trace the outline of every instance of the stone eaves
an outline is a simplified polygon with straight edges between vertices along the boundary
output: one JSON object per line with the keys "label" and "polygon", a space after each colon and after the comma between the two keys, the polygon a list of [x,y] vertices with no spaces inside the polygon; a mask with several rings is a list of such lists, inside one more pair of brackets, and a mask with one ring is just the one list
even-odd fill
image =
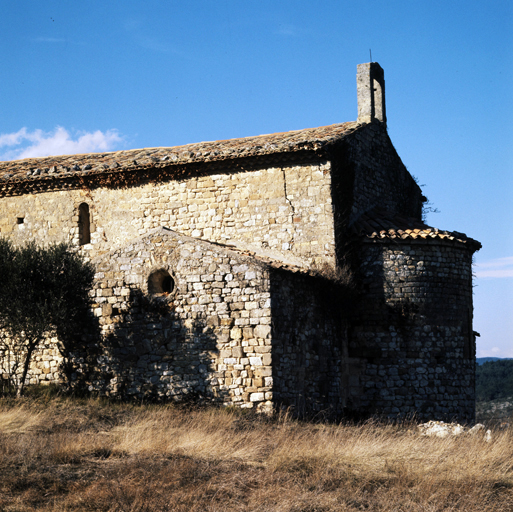
{"label": "stone eaves", "polygon": [[20,160],[0,162],[0,195],[4,195],[56,188],[52,182],[88,181],[97,176],[104,176],[122,173],[135,173],[152,169],[170,169],[172,174],[174,167],[178,178],[181,169],[190,164],[203,164],[252,157],[267,156],[272,157],[288,153],[307,152],[319,152],[339,142],[362,125],[355,122],[350,122],[322,127],[251,137],[191,144],[173,147],[150,148],[104,153],[98,153],[31,158]]}
{"label": "stone eaves", "polygon": [[399,215],[391,213],[381,208],[377,207],[362,214],[350,227],[351,233],[354,237],[368,241],[375,242],[384,241],[399,242],[403,241],[412,242],[426,242],[433,241],[454,244],[465,244],[470,250],[475,251],[481,249],[481,243],[469,237],[463,233],[440,230],[427,225],[421,220],[415,218],[403,217]]}
{"label": "stone eaves", "polygon": [[262,254],[258,254],[254,251],[248,249],[244,249],[231,244],[223,244],[215,242],[211,242],[207,241],[207,243],[221,247],[226,250],[234,252],[241,256],[247,257],[265,266],[275,269],[285,270],[292,273],[306,274],[313,276],[317,276],[317,273],[305,267],[301,267],[290,263],[274,259]]}

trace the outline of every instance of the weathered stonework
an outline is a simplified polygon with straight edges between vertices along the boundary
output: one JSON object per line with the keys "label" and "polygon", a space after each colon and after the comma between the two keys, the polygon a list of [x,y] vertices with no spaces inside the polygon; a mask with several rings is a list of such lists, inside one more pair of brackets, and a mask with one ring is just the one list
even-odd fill
{"label": "weathered stonework", "polygon": [[387,414],[417,414],[423,417],[459,418],[466,421],[473,420],[475,412],[475,339],[472,326],[471,252],[460,244],[445,244],[437,240],[420,242],[363,244],[362,279],[366,301],[360,304],[349,348],[349,355],[360,369],[359,379],[352,393],[354,397],[352,408]]}
{"label": "weathered stonework", "polygon": [[[57,339],[53,338],[47,338],[42,345],[35,350],[32,359],[32,364],[29,370],[27,380],[27,384],[39,384],[58,383],[61,379],[61,371],[60,366],[62,362],[62,358],[57,347]],[[0,349],[0,360],[4,370],[12,371],[15,363],[15,355],[4,349]],[[21,376],[21,367],[18,373]]]}
{"label": "weathered stonework", "polygon": [[[102,352],[96,368],[80,368],[81,372],[89,373],[90,390],[105,395],[180,400],[193,396],[205,400],[267,410],[273,409],[275,390],[282,405],[291,405],[300,410],[340,410],[343,403],[341,392],[343,346],[347,345],[338,306],[331,303],[325,293],[337,296],[332,284],[324,278],[305,275],[297,267],[275,268],[271,262],[238,253],[233,250],[188,237],[164,228],[158,228],[122,248],[94,260],[98,270],[93,296],[93,308],[102,330]],[[169,291],[163,292],[154,275],[163,282],[168,278]]]}
{"label": "weathered stonework", "polygon": [[[358,69],[359,122],[256,137],[113,153],[42,158],[0,163],[0,234],[21,245],[30,239],[42,244],[67,241],[95,264],[97,271],[91,304],[100,333],[87,354],[75,354],[77,365],[74,381],[101,395],[168,400],[198,399],[262,410],[291,406],[296,413],[315,413],[399,416],[415,414],[422,419],[473,420],[475,347],[472,326],[471,259],[480,244],[462,234],[439,231],[421,222],[423,194],[400,160],[386,132],[383,71],[375,62]],[[51,341],[38,353],[30,374],[30,383],[58,381],[59,355]]]}
{"label": "weathered stonework", "polygon": [[[159,398],[182,399],[189,395],[252,407],[256,405],[266,406],[272,393],[271,372],[271,357],[269,273],[265,265],[226,249],[159,228],[152,233],[134,241],[126,247],[99,258],[96,262],[98,270],[93,307],[104,334],[104,354],[90,389],[106,394],[123,394],[136,397],[151,396]],[[160,271],[171,278],[172,288],[171,292],[153,293],[148,291],[148,281],[154,273]]]}
{"label": "weathered stonework", "polygon": [[[223,243],[234,242],[261,248],[278,257],[312,264],[327,261],[333,265],[334,245],[330,174],[328,163],[316,165],[301,165],[292,167],[260,169],[252,172],[222,173],[141,185],[125,189],[104,187],[88,190],[58,191],[26,196],[16,196],[4,199],[0,224],[1,233],[18,242],[33,238],[44,243],[67,239],[79,245],[78,209],[81,203],[89,204],[91,215],[91,242],[81,248],[91,258],[124,244],[153,228],[164,225],[187,235]],[[19,218],[25,219],[21,225],[17,223]]]}

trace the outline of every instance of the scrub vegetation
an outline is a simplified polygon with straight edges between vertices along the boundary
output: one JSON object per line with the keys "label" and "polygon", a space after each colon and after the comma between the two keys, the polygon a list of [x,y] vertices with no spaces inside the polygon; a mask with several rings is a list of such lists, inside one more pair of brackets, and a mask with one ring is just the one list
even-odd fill
{"label": "scrub vegetation", "polygon": [[17,396],[22,396],[33,355],[48,337],[56,336],[58,340],[57,346],[63,359],[62,375],[69,379],[74,369],[73,352],[81,347],[84,340],[80,333],[94,332],[94,322],[91,314],[89,292],[92,287],[94,272],[92,264],[87,262],[67,244],[57,244],[39,248],[33,241],[22,247],[16,247],[8,239],[0,239],[0,388],[3,393],[15,389]]}
{"label": "scrub vegetation", "polygon": [[494,430],[492,442],[487,443],[480,436],[439,439],[419,436],[414,423],[398,425],[374,423],[348,424],[305,423],[294,420],[286,413],[271,418],[231,409],[179,407],[168,405],[122,404],[87,398],[68,398],[49,387],[35,395],[37,388],[27,391],[30,396],[17,399],[3,398],[0,402],[0,511],[7,511],[263,511],[430,511],[509,511],[513,509],[513,429]]}

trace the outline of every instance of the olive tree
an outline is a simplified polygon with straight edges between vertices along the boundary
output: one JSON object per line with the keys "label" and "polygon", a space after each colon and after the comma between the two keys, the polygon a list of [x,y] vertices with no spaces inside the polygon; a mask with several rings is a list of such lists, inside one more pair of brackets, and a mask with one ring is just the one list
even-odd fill
{"label": "olive tree", "polygon": [[32,242],[22,247],[16,247],[8,240],[0,239],[0,351],[2,366],[1,370],[11,385],[15,387],[17,396],[22,394],[34,353],[49,335],[57,338],[60,352],[69,371],[72,354],[82,343],[84,330],[91,328],[91,317],[89,292],[92,287],[94,272],[93,266],[64,243],[41,247]]}

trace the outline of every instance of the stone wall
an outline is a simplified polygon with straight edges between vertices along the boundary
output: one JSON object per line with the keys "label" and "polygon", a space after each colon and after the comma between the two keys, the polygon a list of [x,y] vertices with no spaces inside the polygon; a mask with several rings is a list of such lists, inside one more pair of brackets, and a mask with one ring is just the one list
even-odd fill
{"label": "stone wall", "polygon": [[348,388],[347,371],[347,348],[348,306],[351,300],[351,293],[344,285],[331,282],[327,279],[305,275],[292,275],[287,272],[274,270],[271,275],[271,300],[273,324],[272,350],[273,358],[274,396],[277,404],[291,408],[298,415],[317,413],[338,418],[345,408]]}
{"label": "stone wall", "polygon": [[[159,228],[121,248],[96,258],[97,274],[92,294],[94,315],[98,323],[100,338],[90,340],[88,354],[75,353],[77,366],[73,379],[80,386],[87,384],[89,391],[103,396],[181,401],[194,399],[269,411],[275,407],[291,407],[296,414],[326,413],[339,416],[345,404],[347,344],[347,322],[342,313],[341,288],[325,278],[306,275],[297,267],[275,268],[266,262],[211,243],[190,238],[164,228]],[[60,356],[50,340],[35,357],[29,383],[58,381]]]}
{"label": "stone wall", "polygon": [[474,365],[475,361],[475,341],[472,329],[472,287],[471,264],[472,252],[461,244],[451,244],[438,240],[424,241],[417,243],[365,243],[362,250],[362,292],[365,296],[355,317],[349,347],[350,362],[360,375],[353,380],[351,409],[389,415],[401,415],[416,414],[418,418],[473,420],[475,401]]}
{"label": "stone wall", "polygon": [[[299,269],[277,269],[261,261],[206,242],[195,240],[164,229],[159,229],[96,261],[98,270],[94,309],[103,333],[101,356],[89,389],[102,394],[180,400],[198,398],[244,407],[268,410],[275,406],[292,406],[297,413],[327,411],[340,415],[343,405],[343,357],[347,351],[346,326],[341,314],[339,297],[340,289],[324,278],[302,275]],[[174,282],[169,294],[155,293],[154,275],[167,272]]]}
{"label": "stone wall", "polygon": [[[56,344],[57,340],[54,338],[47,338],[34,352],[32,356],[32,363],[28,372],[26,384],[39,384],[60,383],[60,366],[62,358]],[[15,360],[15,354],[9,351],[7,346],[0,343],[0,367],[4,370],[0,374],[0,379],[7,380],[12,371]],[[17,375],[21,376],[22,368],[19,364],[19,368]]]}
{"label": "stone wall", "polygon": [[89,378],[91,391],[113,396],[182,400],[197,398],[235,404],[245,407],[270,407],[272,396],[271,346],[269,275],[265,265],[221,247],[197,240],[160,228],[120,249],[95,260],[98,270],[94,292],[94,311],[99,321],[103,335],[99,364]]}
{"label": "stone wall", "polygon": [[375,122],[365,126],[348,137],[344,140],[343,167],[343,173],[351,173],[353,182],[351,186],[353,196],[350,202],[351,206],[349,222],[352,222],[363,213],[377,206],[400,215],[421,219],[424,198],[421,190],[402,162],[393,145],[386,130],[381,123]]}
{"label": "stone wall", "polygon": [[119,247],[154,228],[165,226],[187,235],[221,243],[232,242],[246,248],[253,248],[278,259],[306,265],[334,264],[334,240],[330,169],[329,162],[254,170],[246,172],[230,172],[148,183],[126,188],[110,188],[104,187],[88,190],[58,191],[1,198],[0,234],[20,244],[31,238],[43,243],[72,240],[75,244],[79,244],[79,207],[83,202],[89,205],[91,241],[83,247],[84,253],[91,258]]}

